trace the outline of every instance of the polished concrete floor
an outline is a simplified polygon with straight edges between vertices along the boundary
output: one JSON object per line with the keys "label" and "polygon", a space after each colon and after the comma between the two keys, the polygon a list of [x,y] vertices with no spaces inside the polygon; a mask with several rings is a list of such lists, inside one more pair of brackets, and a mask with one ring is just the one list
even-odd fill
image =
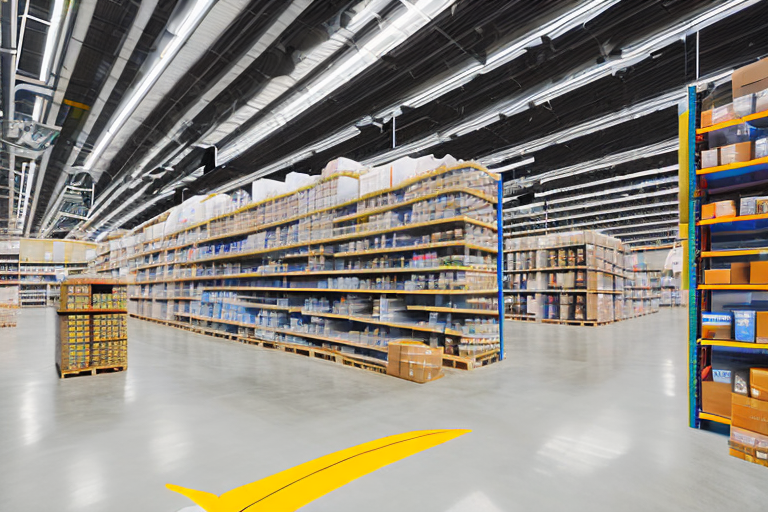
{"label": "polished concrete floor", "polygon": [[135,320],[130,321],[130,367],[127,373],[59,380],[54,369],[54,313],[50,310],[23,310],[17,329],[0,329],[0,511],[174,512],[192,504],[163,486],[173,483],[218,494],[328,453],[388,435],[421,429],[470,428],[472,433],[379,470],[306,506],[305,511],[364,511],[479,512],[562,510],[614,511],[755,510],[764,508],[768,470],[728,457],[727,437],[686,427],[687,393],[685,311],[677,310],[598,328],[510,323],[507,329],[507,362],[470,373],[451,373],[441,380],[422,386],[328,363],[219,340]]}

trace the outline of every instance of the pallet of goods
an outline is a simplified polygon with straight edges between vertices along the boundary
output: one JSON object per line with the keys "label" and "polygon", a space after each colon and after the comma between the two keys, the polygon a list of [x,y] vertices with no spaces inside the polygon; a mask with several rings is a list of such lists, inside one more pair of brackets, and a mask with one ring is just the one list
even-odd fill
{"label": "pallet of goods", "polygon": [[127,286],[116,280],[110,279],[81,277],[67,279],[61,285],[61,298],[56,327],[56,365],[61,377],[80,375],[92,375],[127,370]]}
{"label": "pallet of goods", "polygon": [[[223,201],[210,208],[204,200],[195,204],[194,215],[186,203],[137,230],[101,246],[96,271],[129,273],[129,312],[135,316],[203,333],[383,372],[389,367],[390,343],[415,342],[442,359],[441,367],[470,369],[497,361],[502,357],[499,276],[499,177],[476,164],[426,159],[404,159],[383,167],[367,169],[343,158],[329,164],[320,176],[289,174],[285,183],[260,179],[253,188],[256,200],[233,210]],[[440,372],[415,371],[414,381],[434,380]],[[395,375],[409,379],[411,370]],[[195,216],[207,209],[208,217]],[[419,351],[408,348],[409,357]]]}
{"label": "pallet of goods", "polygon": [[768,225],[768,194],[765,187],[765,173],[768,161],[768,58],[732,72],[732,84],[703,91],[689,88],[687,122],[681,126],[681,139],[688,142],[688,168],[690,188],[684,198],[687,210],[689,298],[690,426],[696,428],[730,424],[729,453],[740,459],[764,466],[768,464],[768,309],[765,298],[768,293],[768,247],[764,238]]}
{"label": "pallet of goods", "polygon": [[627,274],[625,270],[625,249],[620,240],[591,231],[577,231],[532,237],[506,238],[504,251],[505,315],[509,320],[588,326],[601,325],[636,316],[633,307],[626,307],[625,297]]}

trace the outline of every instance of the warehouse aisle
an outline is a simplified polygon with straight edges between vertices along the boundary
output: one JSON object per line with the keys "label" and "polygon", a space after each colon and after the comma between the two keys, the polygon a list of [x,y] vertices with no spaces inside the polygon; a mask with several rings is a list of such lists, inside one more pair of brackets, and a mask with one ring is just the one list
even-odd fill
{"label": "warehouse aisle", "polygon": [[451,373],[438,382],[422,386],[362,371],[202,336],[135,320],[130,321],[129,371],[119,374],[58,380],[53,366],[54,311],[23,310],[17,330],[0,330],[0,510],[44,510],[90,512],[176,511],[191,505],[185,498],[167,490],[163,485],[173,483],[218,494],[331,452],[389,435],[418,429],[469,428],[474,432],[388,467],[352,483],[307,506],[303,511],[361,511],[486,512],[544,510],[689,510],[705,502],[710,509],[751,510],[764,496],[765,469],[728,457],[727,437],[687,429],[686,311],[676,310],[597,328],[507,323],[508,362],[471,373]]}

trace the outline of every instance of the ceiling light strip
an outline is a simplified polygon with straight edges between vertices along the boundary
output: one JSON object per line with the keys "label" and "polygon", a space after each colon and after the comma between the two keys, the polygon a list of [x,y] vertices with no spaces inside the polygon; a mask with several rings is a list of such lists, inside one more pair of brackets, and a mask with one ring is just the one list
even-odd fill
{"label": "ceiling light strip", "polygon": [[[564,220],[598,216],[613,213],[617,213],[627,211],[634,211],[642,209],[651,209],[656,207],[678,205],[678,201],[665,201],[667,202],[647,203],[627,207],[617,208],[606,210],[602,210],[570,215],[551,219],[551,221],[559,221]],[[544,220],[538,221],[528,221],[515,224],[522,226],[529,226],[541,224]],[[515,218],[507,218],[504,222],[512,222]]]}

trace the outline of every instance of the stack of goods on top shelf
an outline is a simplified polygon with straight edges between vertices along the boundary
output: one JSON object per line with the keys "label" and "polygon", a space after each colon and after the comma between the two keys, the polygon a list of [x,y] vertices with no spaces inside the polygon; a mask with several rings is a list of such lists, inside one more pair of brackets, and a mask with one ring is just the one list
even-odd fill
{"label": "stack of goods on top shelf", "polygon": [[246,342],[281,348],[383,372],[397,365],[387,365],[390,342],[403,341],[420,343],[422,349],[408,348],[402,353],[423,370],[396,372],[399,377],[430,381],[440,376],[423,368],[437,351],[445,366],[468,369],[501,359],[500,298],[498,267],[498,211],[499,177],[472,163],[458,163],[449,156],[440,161],[431,157],[405,158],[379,168],[367,168],[343,158],[330,163],[319,177],[290,173],[284,183],[263,179],[253,183],[254,201],[232,212],[221,200],[225,213],[198,215],[200,201],[193,213],[186,203],[101,248],[97,272],[129,274],[129,311],[134,315],[210,334],[225,335]]}
{"label": "stack of goods on top shelf", "polygon": [[620,240],[591,231],[578,231],[533,237],[511,238],[505,239],[505,314],[508,319],[584,325],[597,325],[621,320],[628,317],[624,304],[625,276],[625,249]]}
{"label": "stack of goods on top shelf", "polygon": [[690,278],[698,298],[690,303],[691,317],[697,321],[690,330],[691,370],[692,374],[690,423],[693,428],[708,424],[703,421],[731,424],[730,453],[738,458],[768,466],[768,310],[768,188],[766,179],[768,120],[768,58],[733,72],[731,88],[721,87],[699,94],[689,89],[690,98],[700,112],[700,129],[689,131],[688,142],[692,158],[698,157],[697,165],[691,166],[689,179],[696,183],[696,195],[690,199],[691,222],[695,223],[689,242],[695,259],[690,262]]}
{"label": "stack of goods on top shelf", "polygon": [[61,284],[61,303],[58,313],[56,344],[56,364],[61,378],[72,375],[94,374],[109,371],[124,371],[127,367],[127,291],[125,285],[111,279],[70,278]]}

